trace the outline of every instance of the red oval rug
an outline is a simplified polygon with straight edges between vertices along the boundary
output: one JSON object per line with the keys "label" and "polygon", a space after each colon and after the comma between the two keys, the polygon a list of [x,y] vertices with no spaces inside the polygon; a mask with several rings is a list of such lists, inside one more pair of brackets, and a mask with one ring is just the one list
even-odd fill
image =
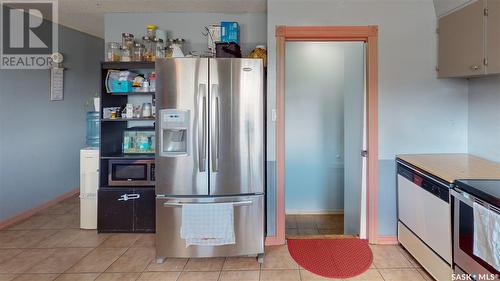
{"label": "red oval rug", "polygon": [[288,239],[288,249],[291,255],[296,262],[305,269],[323,277],[334,278],[349,278],[361,274],[369,268],[373,260],[373,255],[367,241],[353,238],[346,239]]}

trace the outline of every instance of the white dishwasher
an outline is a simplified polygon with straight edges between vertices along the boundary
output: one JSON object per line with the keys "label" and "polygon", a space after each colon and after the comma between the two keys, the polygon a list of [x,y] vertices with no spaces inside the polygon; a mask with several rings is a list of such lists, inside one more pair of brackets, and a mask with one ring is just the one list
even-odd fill
{"label": "white dishwasher", "polygon": [[397,158],[397,181],[398,215],[398,240],[415,258],[436,280],[451,280],[452,270],[452,230],[451,223],[450,190],[452,185],[422,171]]}

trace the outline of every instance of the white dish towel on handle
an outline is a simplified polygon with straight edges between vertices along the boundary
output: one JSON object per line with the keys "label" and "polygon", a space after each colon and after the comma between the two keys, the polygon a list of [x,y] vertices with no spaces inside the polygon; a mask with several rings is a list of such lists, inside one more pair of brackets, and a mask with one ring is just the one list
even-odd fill
{"label": "white dish towel on handle", "polygon": [[497,270],[500,271],[500,215],[493,211],[488,209],[480,204],[473,202],[474,224],[473,254],[485,261]]}
{"label": "white dish towel on handle", "polygon": [[180,235],[182,239],[185,239],[187,248],[191,245],[215,246],[235,244],[234,219],[234,207],[232,203],[195,203],[191,204],[186,204],[182,206],[182,217]]}

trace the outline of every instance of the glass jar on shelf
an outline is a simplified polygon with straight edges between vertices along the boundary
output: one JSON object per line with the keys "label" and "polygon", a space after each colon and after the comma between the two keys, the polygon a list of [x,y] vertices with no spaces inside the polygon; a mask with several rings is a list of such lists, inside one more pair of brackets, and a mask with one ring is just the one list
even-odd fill
{"label": "glass jar on shelf", "polygon": [[131,50],[133,49],[134,45],[134,35],[130,33],[122,33],[122,47],[125,48],[125,47]]}
{"label": "glass jar on shelf", "polygon": [[121,55],[120,44],[117,42],[109,42],[107,45],[106,57],[106,61],[115,62],[120,61],[121,57]]}
{"label": "glass jar on shelf", "polygon": [[128,62],[132,61],[132,50],[125,46],[121,48],[121,61],[124,62]]}
{"label": "glass jar on shelf", "polygon": [[155,48],[154,47],[153,42],[149,37],[145,36],[142,39],[143,44],[145,47],[145,51],[144,60],[147,61],[154,61],[155,52]]}
{"label": "glass jar on shelf", "polygon": [[167,45],[164,50],[165,58],[172,58],[173,52],[172,46],[171,45]]}
{"label": "glass jar on shelf", "polygon": [[155,57],[158,58],[164,58],[165,56],[164,43],[162,39],[156,38],[152,41],[154,42],[155,52]]}
{"label": "glass jar on shelf", "polygon": [[144,61],[145,59],[145,47],[143,44],[139,43],[135,43],[134,45],[133,54],[133,61]]}
{"label": "glass jar on shelf", "polygon": [[154,39],[156,37],[156,33],[157,27],[158,26],[154,25],[151,24],[146,26],[146,37],[148,37],[150,39]]}
{"label": "glass jar on shelf", "polygon": [[185,41],[185,39],[177,38],[172,40],[171,41],[170,45],[172,49],[172,57],[184,57],[183,49]]}

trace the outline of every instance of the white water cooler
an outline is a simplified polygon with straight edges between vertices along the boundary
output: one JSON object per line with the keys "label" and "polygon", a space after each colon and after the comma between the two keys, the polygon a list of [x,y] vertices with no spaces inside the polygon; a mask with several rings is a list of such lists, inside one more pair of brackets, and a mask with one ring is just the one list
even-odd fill
{"label": "white water cooler", "polygon": [[97,229],[97,192],[99,180],[99,150],[91,148],[80,149],[80,228],[85,229]]}

